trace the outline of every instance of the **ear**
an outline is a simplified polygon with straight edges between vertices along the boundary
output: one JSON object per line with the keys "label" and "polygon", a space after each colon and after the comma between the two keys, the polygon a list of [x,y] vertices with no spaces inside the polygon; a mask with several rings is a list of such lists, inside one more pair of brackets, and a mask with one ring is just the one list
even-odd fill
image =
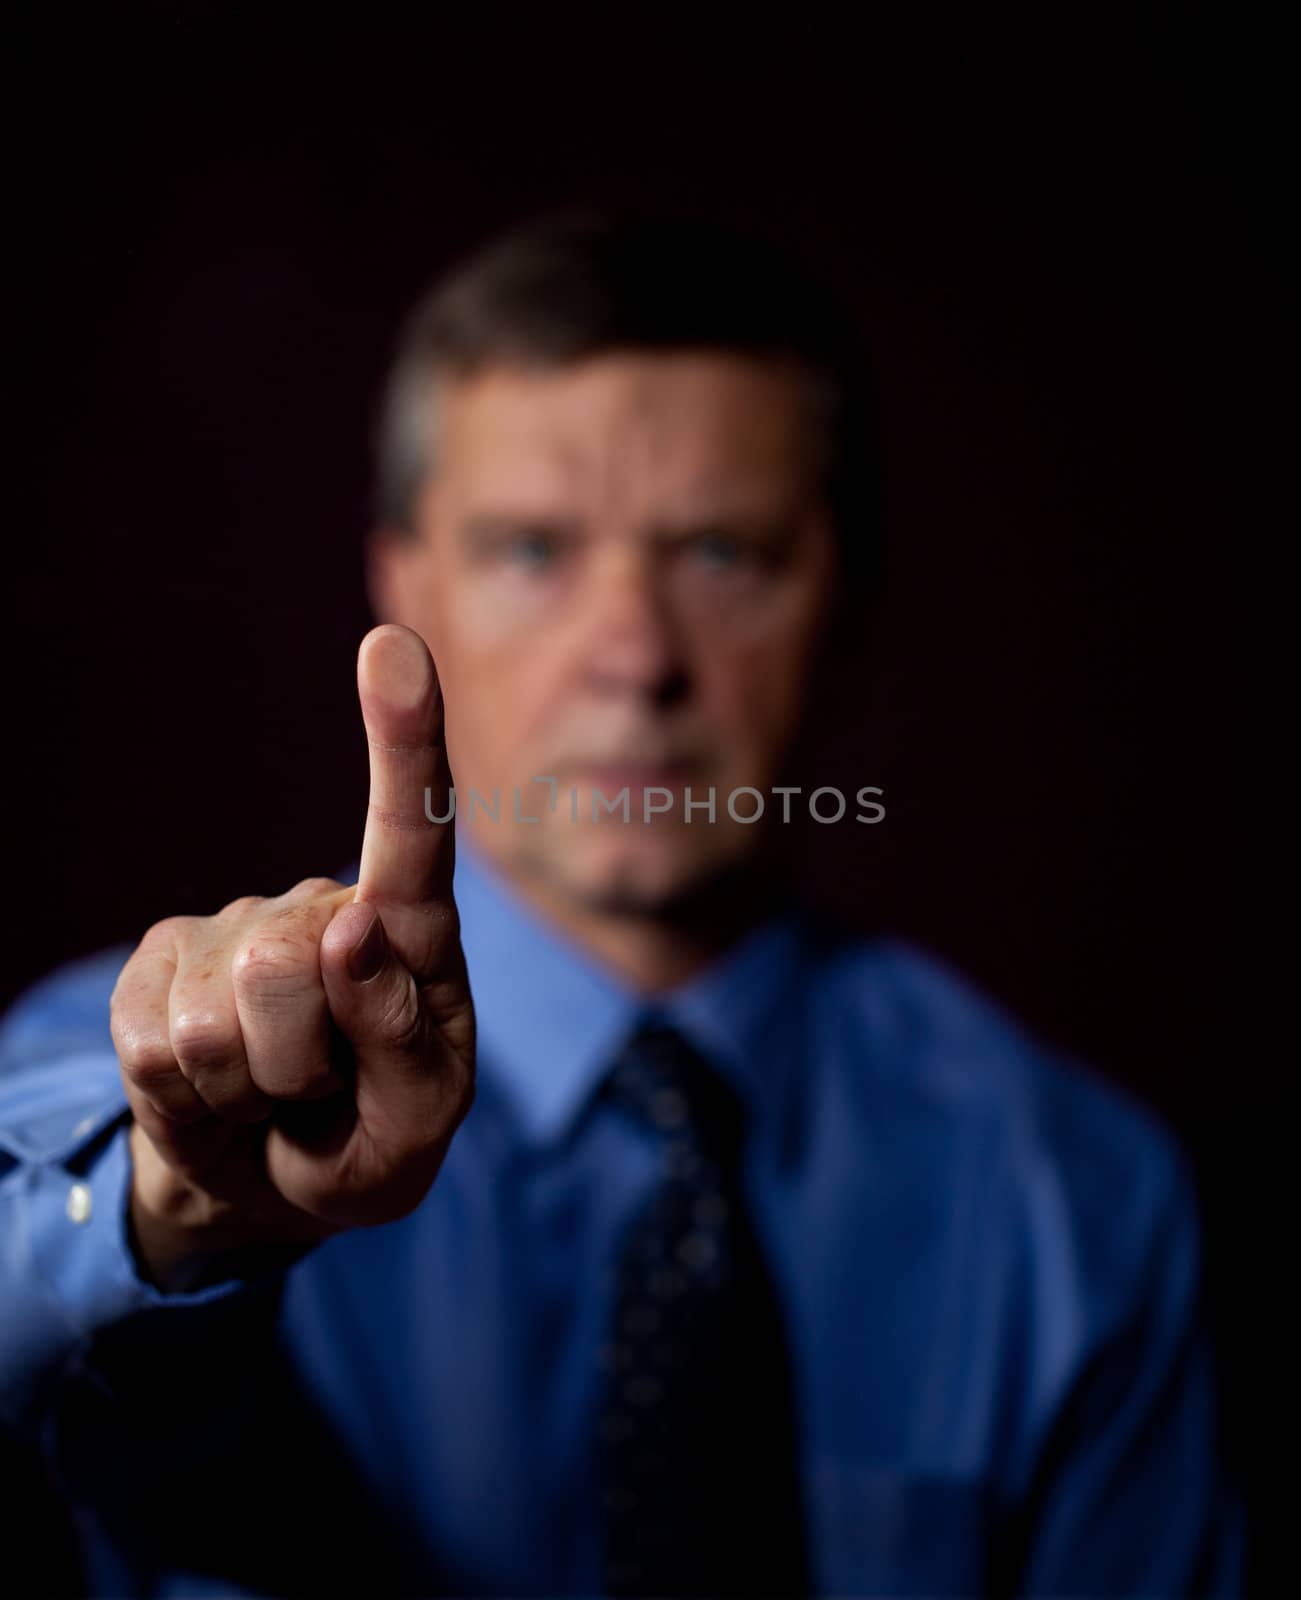
{"label": "ear", "polygon": [[365,576],[367,592],[373,614],[379,622],[396,622],[419,631],[413,618],[418,610],[419,574],[423,551],[420,541],[403,530],[389,525],[378,525],[367,537],[365,552]]}

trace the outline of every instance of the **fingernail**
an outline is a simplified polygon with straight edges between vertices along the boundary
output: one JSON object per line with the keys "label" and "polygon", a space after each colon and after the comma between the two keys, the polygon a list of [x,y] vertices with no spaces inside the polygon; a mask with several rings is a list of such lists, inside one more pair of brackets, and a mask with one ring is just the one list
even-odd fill
{"label": "fingernail", "polygon": [[353,980],[360,983],[368,981],[376,976],[383,966],[385,954],[385,939],[382,924],[378,914],[373,914],[366,931],[360,940],[350,951],[347,960],[349,973]]}

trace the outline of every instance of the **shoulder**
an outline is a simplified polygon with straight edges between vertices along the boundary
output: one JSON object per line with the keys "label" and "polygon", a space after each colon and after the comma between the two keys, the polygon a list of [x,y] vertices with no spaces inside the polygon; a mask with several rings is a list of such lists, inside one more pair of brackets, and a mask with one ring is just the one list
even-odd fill
{"label": "shoulder", "polygon": [[1180,1145],[1155,1112],[1071,1054],[1038,1038],[994,998],[938,957],[902,939],[856,939],[814,925],[810,984],[821,1027],[833,1030],[841,1072],[851,1080],[844,1092],[862,1117],[907,1125],[914,1159],[931,1159],[936,1171],[962,1156],[979,1168],[979,1187],[988,1223],[1017,1238],[1027,1252],[1067,1267],[1097,1305],[1114,1289],[1122,1301],[1151,1278],[1157,1256],[1168,1254],[1167,1268],[1186,1278],[1194,1272],[1198,1238],[1195,1193]]}
{"label": "shoulder", "polygon": [[1077,1141],[1100,1138],[1108,1145],[1131,1147],[1140,1157],[1171,1148],[1171,1139],[1157,1117],[1133,1096],[1066,1051],[1042,1040],[1002,1003],[940,957],[908,941],[892,938],[862,939],[814,924],[810,925],[811,984],[820,1004],[835,1016],[862,1067],[878,1075],[893,1076],[957,1112],[986,1110],[1023,1137],[1060,1137],[1063,1118]]}

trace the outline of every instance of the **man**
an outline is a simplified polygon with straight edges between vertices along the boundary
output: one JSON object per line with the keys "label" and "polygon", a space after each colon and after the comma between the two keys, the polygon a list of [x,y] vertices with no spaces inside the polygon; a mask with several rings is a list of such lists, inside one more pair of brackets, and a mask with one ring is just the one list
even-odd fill
{"label": "man", "polygon": [[709,228],[558,218],[497,240],[438,289],[409,325],[391,380],[380,441],[381,512],[369,569],[380,626],[362,642],[357,676],[373,777],[356,883],[323,879],[152,927],[139,945],[57,974],[16,1006],[4,1033],[5,1414],[76,1514],[92,1589],[138,1592],[1183,1594],[1234,1589],[1237,1525],[1219,1484],[1193,1200],[1173,1145],[1142,1112],[1032,1042],[988,1002],[918,951],[841,937],[798,908],[782,878],[782,816],[805,792],[791,755],[808,698],[828,682],[874,561],[865,391],[851,335],[794,270],[754,245]]}

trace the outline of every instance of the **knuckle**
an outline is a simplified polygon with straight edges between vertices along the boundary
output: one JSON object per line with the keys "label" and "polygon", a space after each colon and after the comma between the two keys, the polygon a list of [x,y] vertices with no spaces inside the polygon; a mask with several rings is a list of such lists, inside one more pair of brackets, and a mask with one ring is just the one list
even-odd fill
{"label": "knuckle", "polygon": [[178,1062],[198,1067],[222,1064],[234,1056],[236,1043],[233,1031],[224,1017],[204,1008],[182,1010],[173,1020],[171,1031],[172,1048]]}
{"label": "knuckle", "polygon": [[170,1048],[157,1040],[129,1036],[118,1047],[119,1059],[123,1073],[144,1093],[157,1092],[169,1084],[177,1074],[177,1064]]}
{"label": "knuckle", "polygon": [[232,966],[233,979],[240,988],[293,991],[301,988],[309,974],[313,975],[316,966],[315,951],[307,949],[302,939],[291,936],[288,932],[267,928],[254,935],[237,950]]}
{"label": "knuckle", "polygon": [[182,915],[176,915],[162,919],[149,927],[140,943],[140,950],[151,949],[160,944],[179,944],[190,936],[196,924],[203,919]]}
{"label": "knuckle", "polygon": [[265,902],[263,897],[251,895],[246,895],[235,899],[222,908],[218,915],[230,919],[238,919],[250,915],[259,909]]}
{"label": "knuckle", "polygon": [[334,880],[323,876],[311,876],[298,881],[288,892],[285,899],[304,900],[319,899],[336,893],[342,886]]}
{"label": "knuckle", "polygon": [[378,1025],[383,1037],[394,1047],[404,1053],[415,1049],[423,1042],[425,1035],[425,1013],[414,983],[404,975],[403,981],[394,984],[385,997]]}

